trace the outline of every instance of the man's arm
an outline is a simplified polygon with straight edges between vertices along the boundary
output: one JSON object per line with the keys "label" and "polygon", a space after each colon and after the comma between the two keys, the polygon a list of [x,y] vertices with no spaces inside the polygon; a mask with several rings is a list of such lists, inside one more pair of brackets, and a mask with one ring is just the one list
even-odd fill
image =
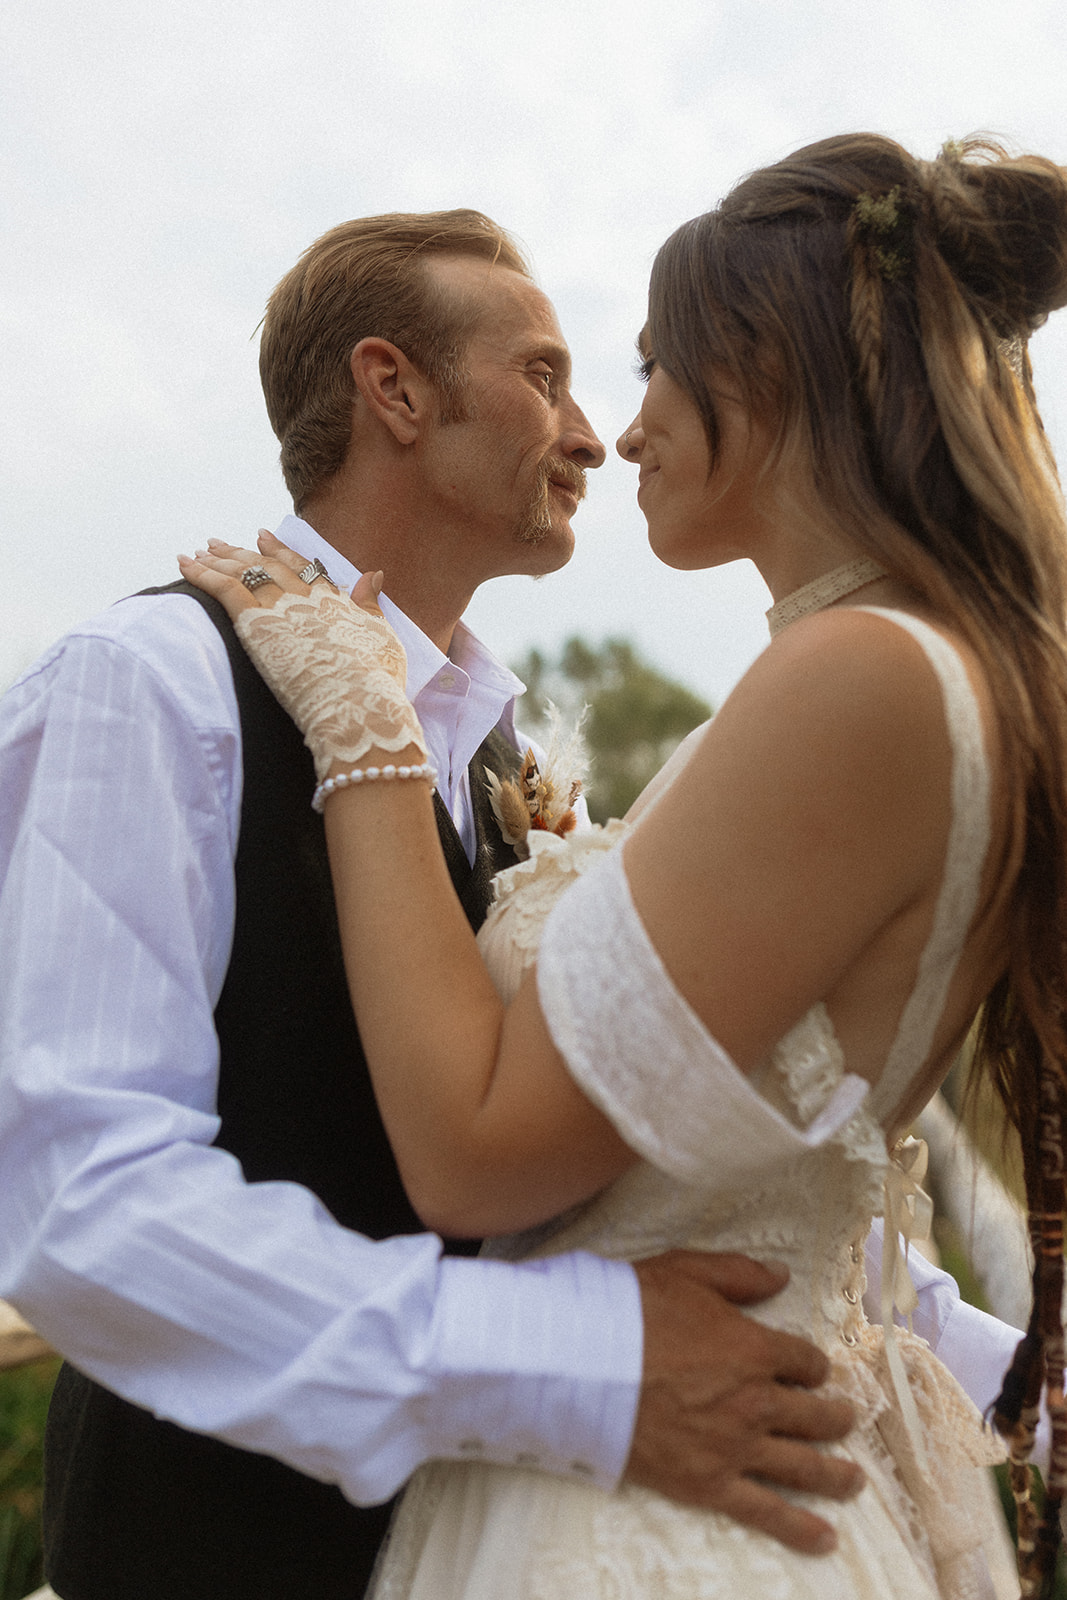
{"label": "man's arm", "polygon": [[277,1457],[365,1502],[385,1499],[426,1456],[464,1454],[475,1439],[497,1461],[524,1453],[561,1472],[580,1461],[598,1481],[614,1482],[626,1458],[640,1372],[641,1336],[637,1286],[630,1268],[588,1257],[518,1269],[441,1261],[439,1242],[428,1235],[375,1244],[339,1227],[307,1191],[287,1183],[247,1185],[236,1160],[214,1146],[217,1052],[211,1014],[225,976],[233,914],[232,862],[240,803],[240,742],[226,657],[218,636],[194,601],[169,597],[125,602],[103,628],[86,630],[49,655],[4,703],[0,774],[0,1169],[0,1278],[4,1291],[51,1342],[91,1376],[164,1418]]}

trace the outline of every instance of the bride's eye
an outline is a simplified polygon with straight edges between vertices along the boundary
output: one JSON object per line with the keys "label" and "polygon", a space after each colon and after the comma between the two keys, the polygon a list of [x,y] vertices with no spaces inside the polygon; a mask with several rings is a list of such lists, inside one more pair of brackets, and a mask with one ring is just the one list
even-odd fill
{"label": "bride's eye", "polygon": [[635,372],[640,381],[647,383],[649,380],[656,366],[655,358],[650,355],[643,358],[635,367]]}

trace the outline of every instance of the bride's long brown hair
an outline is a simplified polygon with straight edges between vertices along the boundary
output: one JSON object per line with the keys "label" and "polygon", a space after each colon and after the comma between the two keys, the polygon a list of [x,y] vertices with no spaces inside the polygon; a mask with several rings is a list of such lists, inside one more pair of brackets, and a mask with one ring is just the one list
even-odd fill
{"label": "bride's long brown hair", "polygon": [[[715,390],[724,377],[754,415],[777,421],[776,460],[803,461],[821,510],[961,632],[984,665],[997,711],[1012,821],[1000,878],[1016,871],[1006,971],[984,1004],[975,1068],[994,1082],[1022,1144],[1035,1264],[1032,1318],[994,1411],[994,1423],[1010,1442],[1024,1596],[1050,1592],[1067,1474],[1062,1302],[1067,1062],[1067,537],[1062,493],[1035,399],[1025,340],[1052,310],[1067,303],[1067,171],[1037,156],[1014,157],[983,137],[947,145],[933,162],[918,161],[889,139],[861,134],[825,140],[743,179],[717,209],[682,226],[660,250],[651,278],[648,338],[655,361],[687,391],[701,413],[713,461],[721,438]],[[1045,1514],[1040,1520],[1029,1498],[1029,1458],[1043,1386],[1054,1422]]]}

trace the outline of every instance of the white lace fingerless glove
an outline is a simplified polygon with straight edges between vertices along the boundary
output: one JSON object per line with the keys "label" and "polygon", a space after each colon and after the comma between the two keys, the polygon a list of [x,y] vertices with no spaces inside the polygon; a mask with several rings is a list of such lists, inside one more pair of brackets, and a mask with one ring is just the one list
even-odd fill
{"label": "white lace fingerless glove", "polygon": [[301,730],[314,759],[317,778],[321,783],[334,759],[351,766],[371,749],[394,753],[415,744],[427,760],[426,743],[416,714],[405,693],[406,658],[402,645],[385,619],[360,609],[349,596],[318,582],[307,594],[286,593],[272,609],[246,609],[235,619],[236,632],[252,661],[285,710]]}

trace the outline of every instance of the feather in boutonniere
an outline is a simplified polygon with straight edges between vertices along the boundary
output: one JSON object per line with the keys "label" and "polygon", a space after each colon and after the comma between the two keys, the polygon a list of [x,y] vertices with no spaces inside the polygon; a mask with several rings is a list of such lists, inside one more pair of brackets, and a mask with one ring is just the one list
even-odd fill
{"label": "feather in boutonniere", "polygon": [[[558,709],[550,701],[547,707],[550,736],[545,761],[540,764],[531,747],[526,749],[517,776],[501,779],[486,767],[487,785],[492,809],[505,839],[523,860],[528,856],[527,834],[532,829],[564,837],[577,826],[574,806],[582,789],[582,779],[587,763],[581,732],[581,720],[569,735],[562,734]],[[559,776],[561,771],[568,772],[566,779]]]}

